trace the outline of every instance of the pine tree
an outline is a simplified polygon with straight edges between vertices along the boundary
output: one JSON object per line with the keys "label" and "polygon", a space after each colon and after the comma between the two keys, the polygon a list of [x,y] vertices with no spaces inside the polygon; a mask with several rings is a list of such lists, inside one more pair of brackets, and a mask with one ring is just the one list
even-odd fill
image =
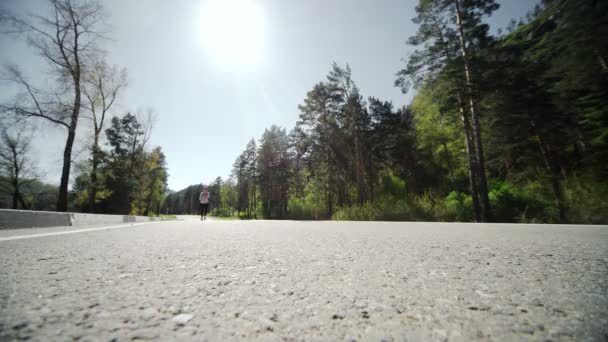
{"label": "pine tree", "polygon": [[327,216],[331,217],[334,210],[334,200],[336,174],[336,136],[335,132],[338,126],[337,119],[341,99],[339,91],[330,84],[321,82],[315,85],[312,90],[308,92],[303,105],[299,105],[300,113],[299,120],[297,124],[297,128],[306,134],[310,145],[309,165],[311,165],[310,172],[318,181],[322,186],[321,190],[324,194],[324,198]]}
{"label": "pine tree", "polygon": [[406,67],[397,74],[396,85],[407,91],[412,84],[432,83],[443,77],[449,79],[453,85],[453,93],[462,119],[469,163],[469,174],[476,221],[487,221],[491,216],[487,185],[480,120],[478,110],[478,101],[473,60],[474,51],[479,45],[488,43],[488,26],[481,21],[484,15],[489,15],[499,7],[493,0],[421,0],[416,8],[417,16],[414,21],[419,27],[416,35],[411,37],[408,43],[417,46],[423,45],[423,49],[415,51],[409,59]]}

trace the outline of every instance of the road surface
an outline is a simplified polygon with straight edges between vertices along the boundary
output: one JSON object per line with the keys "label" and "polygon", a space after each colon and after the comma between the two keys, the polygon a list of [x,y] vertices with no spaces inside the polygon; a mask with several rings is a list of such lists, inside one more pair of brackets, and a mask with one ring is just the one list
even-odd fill
{"label": "road surface", "polygon": [[92,341],[169,340],[229,340],[298,341],[302,340],[389,341],[467,341],[471,340],[608,341],[608,226],[540,226],[451,224],[264,221],[199,221],[188,217],[182,221],[153,223],[80,231],[65,228],[0,231],[0,340],[28,339],[35,341],[66,340]]}

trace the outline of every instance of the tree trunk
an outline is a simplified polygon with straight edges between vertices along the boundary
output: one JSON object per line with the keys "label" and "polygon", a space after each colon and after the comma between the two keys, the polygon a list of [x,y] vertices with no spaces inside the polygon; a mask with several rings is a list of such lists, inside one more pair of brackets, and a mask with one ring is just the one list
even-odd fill
{"label": "tree trunk", "polygon": [[475,105],[471,96],[470,104],[473,114],[474,128],[473,132],[477,155],[478,185],[481,211],[480,215],[480,219],[484,222],[491,220],[491,207],[489,199],[487,181],[485,169],[485,161],[481,136],[481,130],[479,120],[479,118],[474,109]]}
{"label": "tree trunk", "polygon": [[12,209],[18,209],[18,200],[19,194],[17,190],[15,190],[13,191],[12,200]]}
{"label": "tree trunk", "polygon": [[558,167],[555,166],[550,152],[539,137],[539,147],[545,163],[550,179],[552,190],[554,194],[555,198],[555,202],[557,206],[559,211],[559,215],[560,223],[564,224],[568,223],[567,206],[561,182],[561,174]]}
{"label": "tree trunk", "polygon": [[255,147],[253,150],[253,190],[252,188],[253,194],[252,193],[253,198],[254,219],[257,219],[257,205],[256,186],[256,156]]}
{"label": "tree trunk", "polygon": [[23,197],[20,191],[18,183],[14,183],[13,186],[14,188],[12,196],[12,209],[19,209],[17,205],[21,204],[21,209],[26,210],[27,206]]}
{"label": "tree trunk", "polygon": [[374,166],[370,160],[372,157],[373,152],[369,151],[368,154],[368,158],[366,158],[366,171],[367,169],[366,178],[366,182],[367,200],[373,203],[374,201],[375,184],[376,178],[376,170]]}
{"label": "tree trunk", "polygon": [[[81,66],[79,56],[79,38],[78,25],[74,25],[72,28],[74,31],[74,44],[72,52],[74,60],[74,63],[70,70],[74,87],[74,99],[70,123],[68,130],[68,136],[65,147],[62,173],[56,210],[59,212],[66,212],[68,205],[68,189],[71,164],[71,157],[77,126],[81,104]],[[70,63],[62,47],[62,53],[67,64],[70,65]]]}
{"label": "tree trunk", "polygon": [[537,129],[535,120],[530,118],[530,124],[532,129],[532,133],[537,136],[539,148],[548,174],[549,175],[552,188],[555,198],[555,202],[559,211],[560,223],[568,223],[567,205],[561,183],[562,177],[565,178],[561,171],[561,169],[554,157],[549,147],[546,143],[544,139],[539,133]]}
{"label": "tree trunk", "polygon": [[[465,106],[463,96],[463,92],[461,89],[460,82],[454,77],[452,80],[456,87],[459,112],[463,123],[466,150],[469,163],[469,180],[474,212],[474,218],[475,222],[480,222],[482,217],[481,212],[479,197],[477,157],[477,150],[472,137],[470,120],[465,110]],[[441,26],[433,15],[433,21],[439,36],[439,40],[442,46],[446,58],[451,61],[455,60],[447,46],[447,43],[444,37]]]}
{"label": "tree trunk", "polygon": [[9,148],[11,149],[12,159],[12,171],[14,172],[14,176],[11,181],[13,187],[12,206],[13,209],[18,209],[19,187],[20,174],[19,159],[19,155],[17,151],[17,144],[13,145],[9,143]]}
{"label": "tree trunk", "polygon": [[68,203],[68,188],[71,165],[71,160],[72,150],[75,138],[75,134],[77,119],[77,113],[72,118],[72,123],[68,132],[68,136],[64,150],[63,159],[63,164],[61,180],[60,184],[56,211],[61,212],[66,212]]}
{"label": "tree trunk", "polygon": [[99,148],[98,143],[99,139],[99,135],[96,131],[94,141],[92,157],[92,168],[90,176],[90,182],[91,182],[89,194],[89,204],[88,208],[91,213],[96,213],[95,203],[97,188],[97,171],[99,160]]}
{"label": "tree trunk", "polygon": [[329,135],[329,130],[328,126],[326,109],[324,107],[322,112],[325,140],[326,158],[328,177],[327,176],[326,193],[326,198],[327,214],[330,219],[333,214],[333,194],[331,188],[333,184],[333,170],[331,161]]}
{"label": "tree trunk", "polygon": [[92,169],[90,178],[91,184],[91,188],[89,194],[89,204],[88,208],[91,213],[95,213],[96,212],[95,203],[97,188],[97,161],[95,156],[93,156],[92,165]]}
{"label": "tree trunk", "polygon": [[608,71],[608,63],[607,63],[605,58],[595,49],[594,51],[597,57],[597,58],[602,70],[602,72],[607,73]]}
{"label": "tree trunk", "polygon": [[444,149],[447,167],[448,169],[448,176],[453,186],[454,184],[454,178],[452,162],[451,157],[449,150],[445,141],[442,141],[442,146]]}
{"label": "tree trunk", "polygon": [[359,138],[359,134],[357,131],[355,134],[356,164],[356,180],[357,186],[358,204],[362,205],[366,202],[365,185],[365,181],[364,176],[365,178],[364,166],[363,153],[361,143]]}
{"label": "tree trunk", "polygon": [[473,205],[475,222],[481,222],[481,212],[479,200],[478,184],[477,179],[478,176],[476,171],[477,167],[476,160],[476,150],[473,142],[469,118],[465,110],[460,90],[458,90],[458,99],[459,109],[463,123],[465,139],[465,143],[469,164],[469,172],[470,188]]}
{"label": "tree trunk", "polygon": [[567,214],[567,209],[566,202],[562,188],[560,180],[559,175],[553,174],[552,173],[551,178],[552,189],[554,193],[559,212],[560,222],[563,224],[568,223]]}
{"label": "tree trunk", "polygon": [[465,40],[462,20],[461,3],[462,0],[456,0],[455,2],[461,54],[463,58],[467,92],[470,112],[473,123],[473,137],[475,146],[477,162],[478,187],[480,204],[480,218],[481,222],[487,222],[491,216],[491,211],[488,193],[487,182],[485,170],[485,161],[484,157],[479,118],[476,108],[476,101],[474,97],[471,72],[471,68]]}
{"label": "tree trunk", "polygon": [[299,169],[300,155],[298,154],[296,154],[296,171],[295,169],[296,175],[296,198],[300,198],[300,183],[299,174],[300,176]]}
{"label": "tree trunk", "polygon": [[18,198],[20,203],[22,207],[22,209],[27,210],[28,208],[28,207],[21,193],[19,191],[18,193]]}
{"label": "tree trunk", "polygon": [[146,202],[143,216],[148,216],[151,211],[153,212],[153,190],[156,184],[155,185],[156,179],[156,172],[153,172],[151,185],[150,186],[148,195],[146,199]]}

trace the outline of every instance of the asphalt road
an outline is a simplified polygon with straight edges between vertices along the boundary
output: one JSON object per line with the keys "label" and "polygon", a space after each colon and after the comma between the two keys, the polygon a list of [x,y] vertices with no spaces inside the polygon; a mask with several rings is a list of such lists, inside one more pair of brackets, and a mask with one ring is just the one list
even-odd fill
{"label": "asphalt road", "polygon": [[0,340],[62,341],[197,340],[223,341],[240,339],[278,341],[314,340],[401,341],[435,340],[440,341],[498,340],[513,341],[608,341],[608,226],[475,225],[469,224],[258,221],[186,221],[154,223],[77,232],[65,229],[0,231]]}

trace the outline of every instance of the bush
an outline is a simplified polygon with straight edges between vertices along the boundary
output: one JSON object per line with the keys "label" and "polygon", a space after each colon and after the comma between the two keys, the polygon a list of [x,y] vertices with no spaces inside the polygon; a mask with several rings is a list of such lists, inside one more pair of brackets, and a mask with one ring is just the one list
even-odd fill
{"label": "bush", "polygon": [[410,197],[410,206],[413,217],[415,221],[445,221],[447,218],[447,208],[445,202],[445,200],[438,195],[431,193],[423,193],[425,194]]}
{"label": "bush", "polygon": [[442,199],[432,194],[429,193],[420,195],[400,196],[386,195],[372,202],[368,202],[361,206],[340,207],[332,217],[336,220],[381,221],[432,221],[443,220],[446,210]]}
{"label": "bush", "polygon": [[407,193],[407,186],[405,181],[392,173],[386,172],[381,179],[381,197],[385,197],[389,196],[395,198],[399,198],[405,196]]}
{"label": "bush", "polygon": [[324,201],[316,199],[313,194],[308,194],[306,197],[302,198],[293,197],[289,198],[288,205],[288,218],[292,219],[309,220],[315,220],[326,219],[327,217]]}
{"label": "bush", "polygon": [[571,223],[584,224],[608,224],[608,183],[604,182],[599,182],[583,177],[572,176],[564,182],[565,194],[569,206],[567,215]]}
{"label": "bush", "polygon": [[[581,224],[608,224],[608,183],[604,182],[599,182],[588,176],[571,176],[562,182],[567,208],[566,216],[570,223]],[[525,203],[525,208],[518,218],[516,222],[529,223],[559,223],[559,210],[553,193],[547,179],[541,179],[536,181],[530,182],[523,186],[520,191]]]}
{"label": "bush", "polygon": [[[472,197],[468,194],[454,191],[443,197],[430,193],[419,195],[402,195],[406,185],[395,177],[388,175],[383,178],[383,196],[372,202],[368,202],[361,206],[340,207],[333,216],[334,220],[385,221],[447,221],[470,222],[474,220]],[[507,181],[490,181],[489,198],[494,222],[513,223],[559,223],[559,211],[551,188],[546,179],[539,179],[519,186]],[[590,179],[571,177],[563,183],[568,209],[568,218],[571,223],[586,224],[608,224],[608,183],[594,181]]]}
{"label": "bush", "polygon": [[[539,182],[531,182],[522,187],[518,187],[513,183],[501,181],[494,181],[490,183],[489,197],[492,213],[492,221],[504,223],[526,223],[549,222],[556,222],[558,217],[557,206],[549,199],[551,194],[546,192],[547,188]],[[466,193],[452,192],[445,199],[445,204],[447,212],[445,218],[449,221],[469,222],[474,220],[474,216],[472,196]]]}
{"label": "bush", "polygon": [[550,185],[546,184],[540,180],[536,180],[527,183],[521,187],[520,192],[525,202],[525,207],[518,216],[515,222],[524,223],[555,223],[559,222],[559,210],[555,202],[554,196],[551,190]]}
{"label": "bush", "polygon": [[528,204],[534,202],[534,200],[528,197],[525,192],[511,183],[507,182],[493,182],[490,187],[489,197],[492,210],[492,220],[495,222],[518,222],[525,215],[528,210]]}
{"label": "bush", "polygon": [[361,206],[357,206],[345,207],[339,208],[333,216],[333,220],[341,220],[364,221],[369,221],[380,220],[381,215],[377,207],[368,202]]}
{"label": "bush", "polygon": [[459,192],[452,191],[445,199],[445,203],[446,211],[445,220],[448,221],[469,222],[473,220],[473,208],[472,199],[471,195]]}
{"label": "bush", "polygon": [[210,211],[210,215],[218,217],[230,217],[234,216],[235,211],[231,208],[221,207],[223,208],[214,208],[214,209]]}

